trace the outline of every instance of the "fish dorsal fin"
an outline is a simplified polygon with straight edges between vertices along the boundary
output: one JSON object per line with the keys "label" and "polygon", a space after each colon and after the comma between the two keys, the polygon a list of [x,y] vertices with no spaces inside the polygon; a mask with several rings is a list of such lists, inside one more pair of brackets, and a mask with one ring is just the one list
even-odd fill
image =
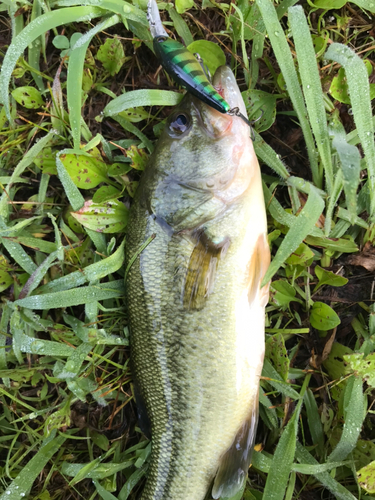
{"label": "fish dorsal fin", "polygon": [[189,310],[199,310],[203,308],[206,300],[209,296],[213,289],[217,269],[219,262],[224,256],[230,244],[229,238],[223,238],[220,243],[214,243],[202,230],[198,235],[197,241],[189,259],[182,299],[184,307]]}
{"label": "fish dorsal fin", "polygon": [[252,452],[254,444],[258,419],[258,394],[255,399],[256,404],[252,409],[248,417],[241,426],[231,446],[222,457],[214,483],[211,496],[215,499],[224,498],[229,498],[235,495],[241,488],[246,480],[249,466],[250,466]]}

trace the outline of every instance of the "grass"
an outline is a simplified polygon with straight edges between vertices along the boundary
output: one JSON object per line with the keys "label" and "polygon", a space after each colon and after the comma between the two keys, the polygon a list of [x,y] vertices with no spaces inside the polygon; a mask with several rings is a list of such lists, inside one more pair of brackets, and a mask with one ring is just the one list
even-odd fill
{"label": "grass", "polygon": [[[123,300],[123,255],[128,208],[145,164],[171,107],[180,101],[182,95],[152,56],[144,2],[59,0],[43,2],[2,3],[3,58],[0,76],[0,281],[1,303],[0,338],[0,478],[0,499],[64,500],[73,499],[138,499],[146,474],[151,446],[138,428],[129,363],[128,332]],[[227,58],[232,64],[252,119],[265,112],[257,123],[254,146],[261,163],[273,259],[265,280],[273,278],[267,313],[266,359],[263,372],[257,449],[242,498],[249,500],[367,499],[375,492],[374,396],[375,380],[375,330],[372,280],[375,210],[374,81],[374,5],[372,1],[318,0],[299,6],[296,0],[241,2],[237,4],[176,0],[175,8],[165,3],[167,28],[188,45],[197,39],[211,69]],[[216,50],[205,44],[205,40],[216,43]]]}

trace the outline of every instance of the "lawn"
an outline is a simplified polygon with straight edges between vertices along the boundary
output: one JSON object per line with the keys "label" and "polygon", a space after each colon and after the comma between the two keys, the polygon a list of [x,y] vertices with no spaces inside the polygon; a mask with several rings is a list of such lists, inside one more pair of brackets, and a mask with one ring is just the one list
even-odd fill
{"label": "lawn", "polygon": [[[0,500],[138,499],[143,486],[152,446],[138,426],[129,361],[129,335],[124,297],[124,252],[128,212],[143,169],[166,120],[184,93],[162,69],[153,53],[144,0],[89,0],[79,3],[74,0],[0,1],[0,294]],[[375,92],[375,1],[371,0],[240,0],[235,4],[205,0],[180,0],[159,5],[169,34],[200,55],[211,72],[227,61],[234,71],[254,127],[254,147],[261,165],[272,259],[265,281],[272,279],[270,300],[266,310],[266,356],[261,387],[257,444],[245,491],[231,500],[262,500],[369,499],[375,494],[375,309],[374,303],[375,237],[375,156],[373,102]]]}

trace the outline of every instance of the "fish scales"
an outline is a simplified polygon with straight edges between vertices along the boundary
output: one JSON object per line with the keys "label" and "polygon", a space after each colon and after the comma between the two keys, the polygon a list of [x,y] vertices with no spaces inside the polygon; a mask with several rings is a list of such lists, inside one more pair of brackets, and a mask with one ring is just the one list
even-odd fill
{"label": "fish scales", "polygon": [[[260,282],[269,264],[269,251],[266,236],[266,221],[259,168],[245,124],[239,118],[221,114],[189,95],[172,115],[143,175],[130,214],[126,257],[127,263],[150,236],[156,236],[138,256],[128,272],[126,285],[131,337],[131,353],[134,376],[151,425],[152,443],[151,462],[142,500],[203,500],[216,476],[212,497],[231,494],[240,488],[246,474],[256,429],[259,379],[264,357],[264,309],[268,295],[268,287],[260,288]],[[216,72],[214,82],[222,86],[227,100],[245,108],[232,73],[226,66]]]}

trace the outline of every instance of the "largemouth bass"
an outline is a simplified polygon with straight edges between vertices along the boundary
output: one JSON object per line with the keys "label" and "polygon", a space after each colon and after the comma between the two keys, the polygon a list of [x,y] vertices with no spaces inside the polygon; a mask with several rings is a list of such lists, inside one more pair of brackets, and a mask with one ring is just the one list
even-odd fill
{"label": "largemouth bass", "polygon": [[[211,485],[213,498],[233,496],[240,488],[247,476],[258,418],[258,392],[264,354],[264,309],[268,299],[268,286],[259,287],[269,264],[270,256],[267,240],[267,228],[260,172],[247,125],[239,117],[222,114],[191,95],[186,95],[170,117],[145,170],[131,210],[127,238],[127,263],[146,242],[150,241],[130,267],[126,282],[131,341],[131,354],[140,413],[144,407],[151,427],[152,449],[148,478],[142,496],[143,500],[203,500]],[[233,74],[227,66],[217,70],[212,82],[232,107],[238,106],[245,115],[246,110]]]}

